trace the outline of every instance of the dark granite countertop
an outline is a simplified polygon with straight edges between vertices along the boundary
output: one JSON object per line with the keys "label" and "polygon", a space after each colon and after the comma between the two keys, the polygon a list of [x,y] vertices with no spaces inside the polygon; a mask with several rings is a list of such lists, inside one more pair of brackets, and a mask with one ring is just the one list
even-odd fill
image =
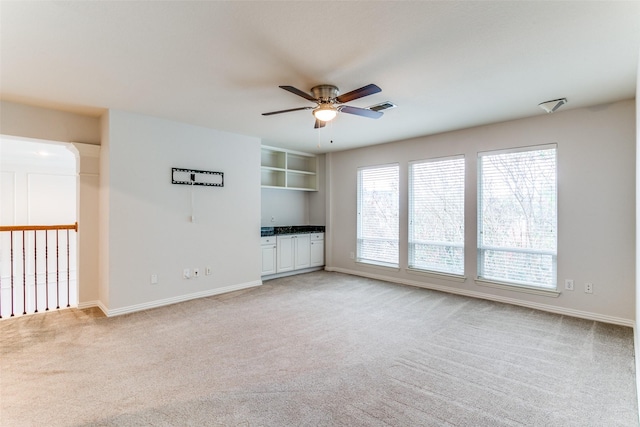
{"label": "dark granite countertop", "polygon": [[325,231],[325,226],[309,225],[303,225],[301,226],[287,226],[265,227],[261,227],[261,236],[269,236],[291,234],[320,233]]}

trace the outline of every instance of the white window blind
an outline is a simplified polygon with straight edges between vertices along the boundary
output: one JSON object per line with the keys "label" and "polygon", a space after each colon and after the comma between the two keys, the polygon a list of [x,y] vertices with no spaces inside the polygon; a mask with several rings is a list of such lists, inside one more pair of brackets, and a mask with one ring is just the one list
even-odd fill
{"label": "white window blind", "polygon": [[452,274],[464,275],[464,200],[465,170],[464,157],[451,158],[414,162],[409,165],[409,268]]}
{"label": "white window blind", "polygon": [[557,288],[556,268],[557,248],[557,194],[556,171],[556,145],[550,145],[507,152],[480,153],[478,165],[479,180],[478,221],[478,277],[483,279],[550,289]]}
{"label": "white window blind", "polygon": [[399,251],[398,247],[399,227],[399,165],[386,165],[381,166],[362,168],[358,169],[358,178],[357,199],[358,207],[357,230],[357,261],[361,262],[395,267],[399,266]]}

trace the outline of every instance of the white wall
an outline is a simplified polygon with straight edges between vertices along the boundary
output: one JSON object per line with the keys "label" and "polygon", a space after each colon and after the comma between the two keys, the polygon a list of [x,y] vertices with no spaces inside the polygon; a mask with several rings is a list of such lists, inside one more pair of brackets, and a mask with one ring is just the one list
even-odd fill
{"label": "white wall", "polygon": [[77,143],[72,143],[70,149],[75,155],[76,159],[77,181],[76,187],[77,193],[77,215],[78,229],[77,233],[78,257],[78,281],[79,285],[78,308],[95,307],[99,301],[99,219],[100,215],[99,196],[99,167],[100,146],[91,144]]}
{"label": "white wall", "polygon": [[[464,294],[494,299],[601,320],[631,325],[635,316],[634,298],[635,276],[635,108],[632,100],[589,108],[570,110],[514,121],[348,151],[328,154],[327,161],[331,176],[328,226],[330,233],[327,264],[330,269],[383,278],[399,282],[443,289]],[[557,298],[478,286],[474,281],[476,274],[476,222],[477,152],[482,151],[549,143],[558,143],[558,280],[560,287],[566,278],[575,279],[576,291],[565,291]],[[460,283],[433,276],[423,276],[407,273],[407,253],[401,250],[399,272],[356,264],[348,255],[356,250],[356,170],[361,166],[399,162],[401,173],[401,205],[400,248],[407,248],[407,165],[409,161],[464,153],[466,160],[465,230],[465,262],[466,282]],[[594,294],[583,292],[585,282],[594,282]]]}
{"label": "white wall", "polygon": [[280,189],[262,188],[261,193],[262,200],[261,207],[261,226],[278,226],[305,225],[309,225],[309,192],[296,190]]}
{"label": "white wall", "polygon": [[[260,140],[152,117],[111,110],[103,122],[103,138],[101,158],[101,208],[104,212],[101,237],[102,251],[107,251],[106,262],[102,262],[101,288],[108,293],[107,310],[112,315],[239,287],[260,285],[261,262],[260,247]],[[171,183],[171,167],[224,172],[224,188],[214,187],[175,185]],[[182,278],[183,268],[197,268],[202,272],[200,278],[188,280]],[[194,194],[196,223],[190,222],[192,190]],[[159,284],[150,283],[150,274],[158,274]],[[211,267],[214,273],[208,277],[204,273],[206,267]]]}
{"label": "white wall", "polygon": [[636,372],[636,380],[638,403],[638,407],[640,410],[640,334],[638,322],[638,316],[640,312],[640,220],[640,129],[640,51],[638,52],[639,63],[637,68],[636,101],[636,159],[636,192],[635,196],[636,206],[636,275],[635,302],[635,319],[634,334],[635,350]]}
{"label": "white wall", "polygon": [[79,142],[100,145],[100,135],[99,118],[21,104],[4,101],[0,101],[0,134],[9,135],[52,141],[71,142]]}
{"label": "white wall", "polygon": [[109,285],[110,283],[110,250],[109,246],[110,230],[110,180],[111,175],[110,152],[110,129],[111,111],[107,111],[101,118],[100,128],[101,132],[101,142],[99,160],[99,191],[98,198],[99,202],[98,233],[98,251],[99,255],[98,264],[99,269],[97,288],[98,286],[98,303],[101,309],[107,314],[110,303]]}
{"label": "white wall", "polygon": [[309,193],[308,197],[309,201],[309,225],[326,225],[326,200],[327,194],[326,175],[325,171],[326,167],[326,155],[318,155],[318,173],[317,177],[318,187],[318,191]]}
{"label": "white wall", "polygon": [[62,144],[2,136],[0,142],[0,169],[2,173],[2,193],[0,193],[0,224],[5,225],[36,225],[73,224],[76,220],[76,157]]}

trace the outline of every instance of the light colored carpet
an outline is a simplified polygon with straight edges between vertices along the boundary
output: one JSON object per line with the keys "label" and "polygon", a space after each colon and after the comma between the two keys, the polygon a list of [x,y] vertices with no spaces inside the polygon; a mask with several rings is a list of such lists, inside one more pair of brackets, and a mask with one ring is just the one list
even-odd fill
{"label": "light colored carpet", "polygon": [[632,329],[517,307],[334,273],[317,272],[269,281],[261,287],[113,318],[99,317],[92,311],[68,310],[0,321],[0,425],[5,426],[205,426],[637,426]]}

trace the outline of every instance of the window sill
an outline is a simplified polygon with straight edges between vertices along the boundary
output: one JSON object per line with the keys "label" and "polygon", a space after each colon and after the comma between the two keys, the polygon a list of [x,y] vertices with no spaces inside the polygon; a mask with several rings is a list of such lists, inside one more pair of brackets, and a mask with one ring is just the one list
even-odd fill
{"label": "window sill", "polygon": [[392,264],[378,263],[368,261],[356,260],[355,263],[362,266],[371,267],[383,270],[399,272],[400,270],[398,266],[390,265]]}
{"label": "window sill", "polygon": [[476,278],[475,283],[480,286],[490,287],[494,288],[507,290],[526,293],[545,296],[557,298],[561,293],[556,289],[548,289],[529,286],[499,282],[487,280],[486,279]]}
{"label": "window sill", "polygon": [[432,271],[417,269],[409,267],[406,269],[407,273],[417,275],[430,277],[452,281],[462,283],[466,281],[467,277],[463,275],[459,275]]}

